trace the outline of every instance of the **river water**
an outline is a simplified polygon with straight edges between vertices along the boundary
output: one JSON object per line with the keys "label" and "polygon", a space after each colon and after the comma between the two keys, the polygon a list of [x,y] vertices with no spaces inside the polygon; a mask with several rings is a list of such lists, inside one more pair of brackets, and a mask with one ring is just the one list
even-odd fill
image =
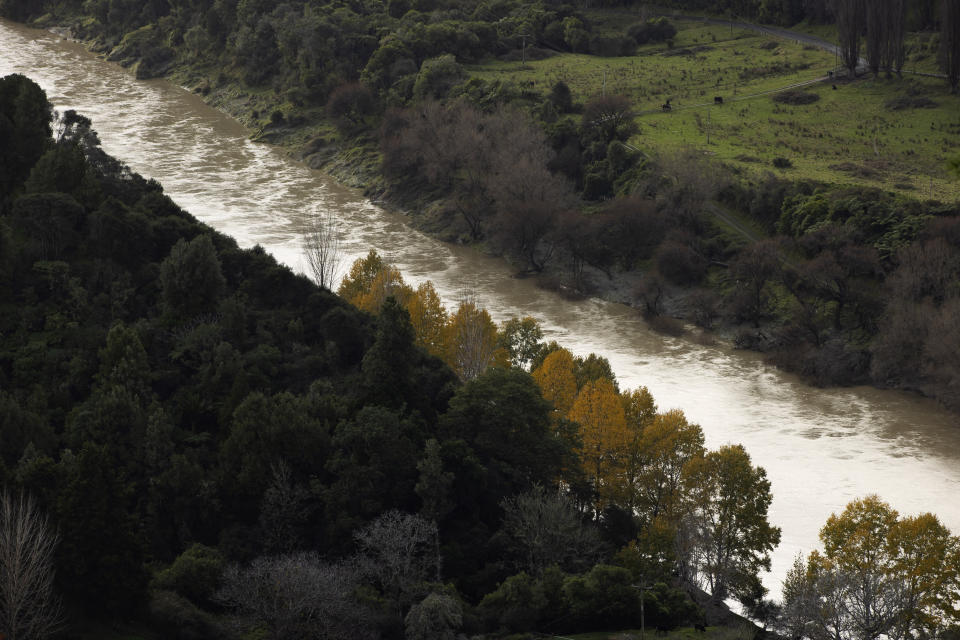
{"label": "river water", "polygon": [[932,402],[906,394],[865,388],[818,390],[764,364],[759,356],[656,334],[648,328],[633,309],[596,300],[572,302],[536,288],[531,281],[512,278],[506,264],[467,249],[438,242],[408,228],[401,216],[385,212],[351,189],[286,158],[282,151],[249,141],[246,129],[196,96],[164,81],[137,81],[131,72],[97,58],[79,45],[51,34],[0,21],[0,76],[21,72],[42,85],[57,110],[74,109],[92,119],[105,149],[143,175],[157,179],[177,203],[214,228],[236,238],[242,246],[262,245],[290,267],[302,269],[300,234],[305,216],[316,209],[332,211],[343,223],[346,265],[373,248],[399,267],[409,283],[432,280],[449,307],[467,290],[499,321],[515,315],[532,315],[542,323],[546,334],[578,354],[597,353],[608,357],[623,389],[647,385],[662,410],[678,407],[703,427],[708,447],[741,442],[772,481],[771,521],[783,529],[783,540],[773,556],[773,571],[763,581],[779,597],[780,582],[797,554],[817,548],[818,531],[828,516],[853,499],[875,492],[905,515],[932,511],[955,533],[960,533],[960,420]]}

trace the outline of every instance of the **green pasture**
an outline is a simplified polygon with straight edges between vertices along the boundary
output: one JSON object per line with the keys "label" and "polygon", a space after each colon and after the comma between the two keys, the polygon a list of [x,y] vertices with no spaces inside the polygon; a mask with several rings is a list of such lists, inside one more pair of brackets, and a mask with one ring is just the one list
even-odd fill
{"label": "green pasture", "polygon": [[[907,74],[900,78],[862,78],[852,82],[817,81],[834,69],[834,54],[790,41],[728,27],[706,25],[700,20],[676,21],[679,31],[671,47],[663,43],[641,47],[636,56],[607,58],[578,54],[562,54],[527,63],[495,61],[467,68],[472,75],[487,80],[513,81],[528,91],[547,94],[553,84],[562,79],[572,90],[575,101],[583,102],[604,92],[629,96],[634,102],[639,132],[630,142],[639,148],[655,152],[691,147],[718,158],[749,178],[772,172],[792,177],[877,186],[923,198],[953,200],[960,197],[960,182],[946,171],[946,158],[960,153],[960,96],[951,95],[944,80]],[[771,96],[784,88],[814,81],[801,89],[820,97],[816,102],[804,105],[778,104]],[[626,12],[619,18],[622,30],[639,19],[636,12]],[[914,34],[907,44],[923,42],[929,48],[929,35]],[[772,162],[781,157],[792,166],[777,169]],[[612,29],[617,19],[608,15],[603,25]],[[672,108],[668,113],[660,108],[669,98]],[[714,104],[714,96],[723,97],[723,104]],[[897,99],[902,109],[891,108]],[[908,60],[907,69],[919,65]]]}
{"label": "green pasture", "polygon": [[472,75],[488,80],[514,81],[534,90],[547,92],[556,81],[562,80],[569,85],[576,99],[583,101],[604,91],[627,95],[635,99],[639,110],[657,109],[666,99],[691,104],[711,100],[715,94],[736,95],[771,90],[784,85],[824,75],[833,67],[834,57],[822,51],[807,49],[792,43],[780,42],[746,31],[706,25],[694,22],[679,32],[671,49],[662,43],[642,46],[636,56],[605,58],[581,54],[562,54],[527,63],[495,61],[467,67]]}
{"label": "green pasture", "polygon": [[[952,200],[960,196],[960,185],[946,170],[945,159],[960,152],[960,99],[948,93],[942,81],[924,78],[866,79],[843,84],[819,83],[803,88],[821,99],[808,105],[777,104],[770,95],[726,99],[723,105],[708,105],[640,116],[640,133],[634,140],[634,145],[662,150],[693,146],[751,175],[768,171],[831,182],[846,182],[878,186],[924,197]],[[909,101],[919,99],[931,106],[891,110],[887,105],[898,99]],[[791,168],[774,168],[775,158],[790,160]]]}

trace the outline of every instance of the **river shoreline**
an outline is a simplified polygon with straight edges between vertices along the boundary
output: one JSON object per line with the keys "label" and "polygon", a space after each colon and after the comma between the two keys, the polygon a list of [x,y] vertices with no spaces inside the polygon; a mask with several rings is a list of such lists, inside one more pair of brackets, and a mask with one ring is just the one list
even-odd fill
{"label": "river shoreline", "polygon": [[754,351],[732,351],[720,343],[702,347],[693,340],[659,336],[650,331],[636,310],[591,299],[567,300],[533,287],[532,278],[516,279],[503,261],[459,244],[441,244],[409,229],[409,218],[393,215],[301,163],[292,162],[280,148],[250,142],[250,132],[220,110],[209,109],[201,99],[165,81],[137,82],[129,71],[97,59],[79,44],[4,22],[0,26],[12,45],[0,53],[0,69],[37,76],[59,110],[74,108],[92,118],[107,150],[144,176],[156,178],[179,205],[247,248],[259,244],[295,271],[299,267],[301,218],[309,201],[351,220],[347,235],[349,260],[364,255],[372,247],[399,266],[414,285],[432,279],[449,306],[466,287],[475,292],[497,321],[517,315],[541,317],[548,337],[568,346],[576,355],[601,354],[609,359],[622,388],[648,387],[662,410],[681,408],[691,422],[702,425],[710,449],[739,442],[768,473],[774,494],[770,520],[785,530],[781,546],[774,552],[773,572],[763,579],[775,594],[795,555],[817,548],[817,533],[825,520],[851,500],[876,492],[902,513],[937,512],[946,526],[960,531],[960,517],[955,498],[960,487],[960,434],[955,417],[915,395],[864,387],[816,389],[765,364]]}
{"label": "river shoreline", "polygon": [[[867,385],[880,390],[893,388],[875,384],[865,376],[823,384],[775,361],[775,326],[763,322],[758,326],[735,324],[718,312],[707,326],[696,324],[697,311],[690,302],[694,291],[657,280],[661,293],[655,314],[645,308],[639,290],[647,274],[639,270],[603,272],[588,265],[583,266],[580,289],[571,285],[566,266],[555,259],[537,274],[521,271],[505,256],[488,251],[433,215],[431,201],[413,202],[392,192],[380,172],[376,139],[367,137],[345,138],[325,116],[323,107],[311,109],[308,116],[289,122],[273,115],[278,99],[270,92],[260,92],[247,88],[234,76],[199,65],[171,62],[161,73],[144,79],[162,79],[198,96],[208,105],[219,110],[246,128],[252,141],[281,148],[289,158],[350,188],[358,189],[374,204],[404,218],[410,227],[441,242],[464,245],[483,254],[499,258],[514,271],[513,277],[531,278],[538,287],[567,299],[593,298],[626,306],[636,310],[651,330],[672,337],[680,337],[702,345],[722,344],[726,347],[762,355],[768,363],[786,372],[797,375],[813,388],[849,387]],[[130,56],[122,43],[111,48],[100,40],[78,37],[73,28],[59,24],[45,24],[39,21],[29,27],[44,29],[80,44],[106,61],[131,69],[140,79],[139,58]],[[900,386],[897,390],[938,401],[935,393],[919,388]],[[956,414],[958,410],[939,403],[947,410]]]}
{"label": "river shoreline", "polygon": [[[403,216],[410,227],[440,241],[465,245],[485,255],[495,255],[483,243],[472,242],[465,234],[436,214],[436,201],[416,199],[391,191],[379,170],[379,152],[375,135],[343,136],[325,116],[323,107],[301,108],[288,122],[279,109],[285,99],[272,91],[246,87],[235,74],[205,62],[170,61],[155,75],[141,74],[140,60],[125,39],[112,48],[100,39],[83,38],[82,25],[77,29],[37,21],[33,25],[71,38],[108,61],[133,69],[138,78],[161,77],[192,93],[246,127],[252,140],[277,146],[290,157],[348,187],[360,189],[367,198],[384,209]],[[650,310],[640,291],[647,274],[637,270],[605,273],[585,265],[583,280],[570,277],[570,267],[557,257],[539,274],[524,273],[505,256],[499,255],[514,270],[514,277],[531,278],[540,287],[569,299],[589,297],[626,305],[642,314],[652,330],[671,336],[683,336],[698,344],[721,343],[730,347],[764,355],[770,363],[784,371],[805,376],[790,356],[782,357],[783,346],[776,337],[778,325],[762,320],[760,327],[737,324],[723,314],[718,300],[714,301],[707,321],[692,289],[670,285],[658,279],[659,295],[657,309]],[[848,369],[838,377],[817,380],[818,373],[806,371],[805,381],[816,388],[847,387],[865,384],[878,389],[894,388],[928,398],[936,398],[936,389],[925,389],[920,385],[891,387],[871,380],[868,371]]]}
{"label": "river shoreline", "polygon": [[[738,348],[738,333],[743,333],[743,327],[720,321],[706,329],[694,324],[688,302],[691,291],[664,282],[660,309],[656,315],[644,313],[637,291],[647,274],[638,270],[605,272],[587,265],[583,266],[583,284],[580,290],[571,285],[567,272],[569,266],[553,260],[539,273],[524,272],[503,255],[484,250],[484,245],[473,242],[422,212],[431,209],[431,203],[414,203],[397,196],[389,188],[377,170],[379,162],[369,143],[347,144],[337,134],[327,135],[334,127],[327,121],[296,123],[263,123],[264,106],[257,102],[255,93],[245,88],[234,77],[225,83],[211,85],[210,71],[187,65],[174,65],[160,77],[199,97],[208,105],[226,114],[247,129],[253,141],[278,147],[291,159],[327,176],[344,186],[361,190],[364,196],[381,208],[404,217],[410,227],[439,241],[468,247],[482,254],[499,258],[514,271],[514,277],[532,279],[538,287],[567,299],[593,298],[627,306],[637,310],[652,330],[674,337],[682,336],[697,344],[712,344],[719,342],[731,348]],[[110,63],[111,50],[99,42],[75,37],[70,27],[45,25],[41,27],[77,42]],[[758,345],[764,343],[763,332],[758,329],[748,332],[749,344]],[[119,65],[136,69],[136,61],[128,61]],[[764,350],[746,349],[763,354]]]}

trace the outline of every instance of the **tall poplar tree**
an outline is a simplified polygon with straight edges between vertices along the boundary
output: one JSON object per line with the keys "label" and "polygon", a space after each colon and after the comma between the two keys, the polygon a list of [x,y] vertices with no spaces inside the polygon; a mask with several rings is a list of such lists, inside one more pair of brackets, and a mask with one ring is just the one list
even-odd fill
{"label": "tall poplar tree", "polygon": [[835,0],[834,11],[837,21],[840,55],[844,65],[853,74],[856,70],[859,61],[860,39],[864,24],[864,0]]}
{"label": "tall poplar tree", "polygon": [[616,490],[616,480],[625,454],[631,440],[631,434],[627,427],[624,408],[611,381],[601,378],[584,385],[574,402],[568,417],[580,425],[580,433],[582,441],[581,458],[584,470],[594,483],[596,513],[598,517]]}
{"label": "tall poplar tree", "polygon": [[952,91],[957,93],[960,82],[960,0],[941,0],[941,37],[940,41],[941,45],[940,57],[942,67],[948,78]]}
{"label": "tall poplar tree", "polygon": [[889,74],[895,71],[899,74],[904,62],[904,38],[906,15],[906,0],[872,0],[865,3],[866,37],[867,60],[872,73],[877,74],[882,70]]}

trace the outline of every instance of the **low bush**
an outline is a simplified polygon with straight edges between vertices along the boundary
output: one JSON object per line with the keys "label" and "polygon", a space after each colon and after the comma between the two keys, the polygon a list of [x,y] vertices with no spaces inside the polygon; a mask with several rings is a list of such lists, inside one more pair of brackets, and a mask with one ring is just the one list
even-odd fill
{"label": "low bush", "polygon": [[901,96],[887,101],[884,105],[887,110],[896,111],[908,109],[927,108],[936,108],[939,104],[925,96]]}
{"label": "low bush", "polygon": [[194,544],[177,558],[170,567],[157,574],[153,584],[155,588],[172,591],[198,604],[209,604],[219,584],[224,565],[223,557],[218,550],[201,544]]}
{"label": "low bush", "polygon": [[804,105],[813,103],[820,100],[819,94],[804,91],[798,89],[794,89],[774,94],[772,98],[774,102],[792,105]]}
{"label": "low bush", "polygon": [[628,28],[627,34],[631,38],[639,45],[643,45],[649,43],[663,42],[672,38],[676,35],[677,31],[676,27],[665,18],[662,17],[635,24]]}

